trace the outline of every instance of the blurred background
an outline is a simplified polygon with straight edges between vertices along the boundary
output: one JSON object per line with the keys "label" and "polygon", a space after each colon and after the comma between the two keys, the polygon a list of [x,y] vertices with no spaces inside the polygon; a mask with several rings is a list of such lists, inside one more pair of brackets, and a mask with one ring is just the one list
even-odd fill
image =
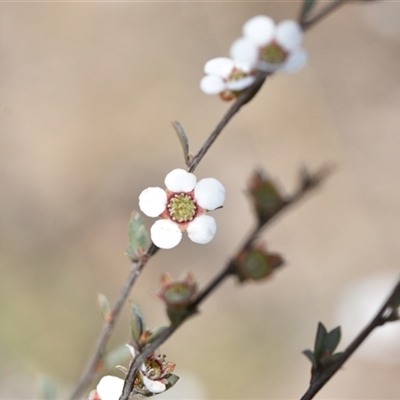
{"label": "blurred background", "polygon": [[[204,63],[215,56],[227,56],[231,42],[241,35],[242,24],[253,15],[268,14],[277,21],[298,16],[299,2],[195,2],[0,3],[1,54],[0,71],[1,134],[0,139],[0,399],[38,399],[37,376],[46,375],[58,383],[61,397],[72,388],[88,358],[102,323],[95,296],[101,291],[114,303],[131,266],[124,255],[128,219],[140,192],[148,186],[163,186],[164,176],[171,170],[185,165],[171,121],[178,120],[188,132],[192,154],[196,152],[230,105],[198,90]],[[310,365],[301,352],[312,347],[318,320],[331,329],[341,323],[344,333],[341,350],[372,315],[398,276],[400,252],[400,137],[399,132],[400,88],[400,3],[356,3],[343,7],[307,32],[305,42],[311,60],[299,74],[273,76],[253,101],[231,122],[195,171],[199,179],[210,175],[223,182],[228,192],[225,207],[214,214],[219,226],[215,240],[204,247],[185,239],[177,248],[159,253],[147,267],[130,297],[140,305],[151,328],[167,323],[161,302],[154,297],[161,271],[176,277],[189,268],[203,285],[215,274],[239,245],[254,220],[245,193],[247,179],[254,168],[264,167],[289,192],[294,189],[300,165],[316,168],[328,161],[335,161],[341,166],[323,187],[276,221],[262,237],[271,251],[280,252],[288,263],[270,281],[240,286],[229,280],[201,308],[201,314],[186,323],[162,349],[183,379],[163,397],[194,399],[299,399],[308,386]],[[320,393],[320,399],[398,399],[400,391],[400,333],[383,342],[366,343]],[[128,341],[128,312],[126,308],[111,341],[111,347]]]}

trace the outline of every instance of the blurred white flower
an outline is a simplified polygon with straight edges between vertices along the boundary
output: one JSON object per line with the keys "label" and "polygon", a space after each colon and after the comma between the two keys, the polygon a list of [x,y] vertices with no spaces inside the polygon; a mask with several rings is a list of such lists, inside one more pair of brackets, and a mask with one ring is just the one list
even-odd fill
{"label": "blurred white flower", "polygon": [[286,72],[294,72],[302,68],[305,64],[307,60],[307,53],[301,46],[303,39],[303,32],[300,26],[297,22],[290,20],[283,21],[276,25],[270,17],[259,15],[248,20],[243,27],[243,36],[235,41],[232,45],[230,51],[231,57],[237,62],[244,63],[248,65],[254,66],[258,69],[267,72],[274,72],[279,70]]}
{"label": "blurred white flower", "polygon": [[[387,272],[367,277],[351,284],[343,290],[338,299],[338,303],[336,309],[336,324],[342,326],[342,341],[343,345],[348,345],[372,319],[386,300],[394,287],[399,277],[398,271],[393,271],[393,273]],[[400,364],[400,321],[387,323],[383,326],[376,329],[371,334],[355,353],[354,357],[359,357],[372,362],[378,362],[394,364]]]}
{"label": "blurred white flower", "polygon": [[117,400],[120,398],[123,388],[124,380],[115,376],[107,375],[102,378],[98,384],[96,389],[97,393],[101,400]]}
{"label": "blurred white flower", "polygon": [[151,187],[144,190],[139,197],[139,206],[142,212],[150,217],[159,217],[163,218],[154,223],[150,231],[151,239],[158,248],[169,249],[178,245],[182,237],[182,232],[187,232],[190,239],[195,243],[206,244],[214,238],[217,228],[215,218],[204,214],[208,211],[222,207],[225,200],[225,188],[219,181],[213,178],[205,178],[198,182],[195,175],[182,169],[175,169],[168,174],[165,179],[166,190],[156,187]]}
{"label": "blurred white flower", "polygon": [[251,75],[251,65],[246,63],[237,62],[229,58],[224,57],[220,57],[209,60],[205,65],[204,70],[206,76],[201,79],[200,86],[201,90],[207,94],[212,95],[219,94],[225,100],[230,100],[243,90],[251,85],[254,81],[255,77]]}

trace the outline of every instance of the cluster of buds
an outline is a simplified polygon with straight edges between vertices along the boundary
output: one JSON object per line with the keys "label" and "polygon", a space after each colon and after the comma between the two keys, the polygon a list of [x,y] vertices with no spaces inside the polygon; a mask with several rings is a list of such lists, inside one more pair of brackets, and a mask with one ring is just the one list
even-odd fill
{"label": "cluster of buds", "polygon": [[244,24],[242,32],[243,36],[235,41],[230,48],[230,58],[224,57],[214,58],[205,64],[204,71],[206,75],[200,82],[201,89],[207,94],[219,94],[222,99],[231,100],[238,96],[242,91],[254,82],[257,71],[262,71],[266,73],[273,73],[278,71],[289,72],[294,72],[302,68],[307,60],[307,53],[301,46],[303,39],[303,31],[297,22],[290,20],[286,20],[277,24],[268,16],[259,15],[250,19]]}

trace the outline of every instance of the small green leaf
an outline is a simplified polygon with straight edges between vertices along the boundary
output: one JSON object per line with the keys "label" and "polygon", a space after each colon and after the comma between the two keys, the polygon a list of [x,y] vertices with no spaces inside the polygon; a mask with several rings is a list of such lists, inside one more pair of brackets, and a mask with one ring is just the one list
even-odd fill
{"label": "small green leaf", "polygon": [[55,384],[52,379],[46,376],[41,376],[39,379],[39,389],[41,396],[44,400],[57,400],[59,397],[57,393],[57,389]]}
{"label": "small green leaf", "polygon": [[100,293],[98,293],[97,298],[100,311],[105,322],[106,321],[107,321],[111,313],[111,308],[109,302],[107,298],[104,294]]}
{"label": "small green leaf", "polygon": [[189,149],[189,143],[188,138],[184,129],[180,123],[176,121],[173,121],[172,124],[178,136],[184,155],[185,162],[187,165],[190,160]]}
{"label": "small green leaf", "polygon": [[146,229],[142,218],[139,212],[133,211],[129,222],[128,229],[128,248],[125,253],[133,261],[137,260],[144,251],[150,244],[150,240],[149,235]]}
{"label": "small green leaf", "polygon": [[316,3],[316,0],[304,0],[301,15],[301,19],[304,20],[314,7]]}
{"label": "small green leaf", "polygon": [[166,385],[167,389],[166,390],[170,389],[173,385],[174,386],[179,379],[179,376],[178,376],[174,374],[170,373],[171,374],[167,374],[164,378],[169,382]]}
{"label": "small green leaf", "polygon": [[161,327],[154,328],[154,329],[150,331],[150,334],[147,340],[146,339],[146,344],[148,344],[152,342],[162,334],[167,328],[166,326],[159,326]]}
{"label": "small green leaf", "polygon": [[140,308],[136,303],[132,302],[131,302],[130,306],[131,312],[130,325],[131,335],[133,339],[137,342],[144,331],[145,331],[146,327],[145,320]]}
{"label": "small green leaf", "polygon": [[303,354],[310,360],[312,364],[312,368],[315,369],[317,368],[318,363],[316,358],[314,354],[310,349],[303,351]]}
{"label": "small green leaf", "polygon": [[320,322],[318,324],[317,332],[315,340],[314,351],[315,357],[316,357],[318,361],[324,351],[324,341],[327,334],[327,331],[324,325]]}
{"label": "small green leaf", "polygon": [[125,345],[120,345],[111,351],[107,353],[103,359],[104,362],[105,372],[110,372],[114,370],[116,366],[124,364],[130,357],[131,355],[129,350],[127,346]]}
{"label": "small green leaf", "polygon": [[323,348],[324,346],[324,352],[328,351],[329,354],[332,355],[336,349],[340,341],[341,335],[341,330],[340,326],[338,326],[327,334],[324,339]]}

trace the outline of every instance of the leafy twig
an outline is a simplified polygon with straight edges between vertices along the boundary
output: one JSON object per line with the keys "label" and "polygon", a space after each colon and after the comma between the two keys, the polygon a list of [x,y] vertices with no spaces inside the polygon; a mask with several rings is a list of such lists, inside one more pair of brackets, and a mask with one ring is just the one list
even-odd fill
{"label": "leafy twig", "polygon": [[123,287],[114,307],[108,317],[104,322],[92,355],[86,367],[83,372],[77,385],[68,399],[79,399],[82,394],[93,379],[97,371],[100,369],[105,349],[114,327],[121,313],[123,307],[130,293],[133,286],[140,275],[142,270],[147,263],[152,254],[158,249],[152,244],[137,262],[132,263],[131,269],[128,277]]}
{"label": "leafy twig", "polygon": [[393,304],[398,302],[399,297],[400,299],[400,279],[387,300],[382,306],[375,317],[371,321],[351,343],[336,361],[331,364],[314,378],[311,382],[309,387],[305,394],[301,398],[301,400],[311,400],[319,391],[343,365],[347,360],[364,341],[374,329],[385,324],[387,322],[392,321],[393,313],[400,304]]}

